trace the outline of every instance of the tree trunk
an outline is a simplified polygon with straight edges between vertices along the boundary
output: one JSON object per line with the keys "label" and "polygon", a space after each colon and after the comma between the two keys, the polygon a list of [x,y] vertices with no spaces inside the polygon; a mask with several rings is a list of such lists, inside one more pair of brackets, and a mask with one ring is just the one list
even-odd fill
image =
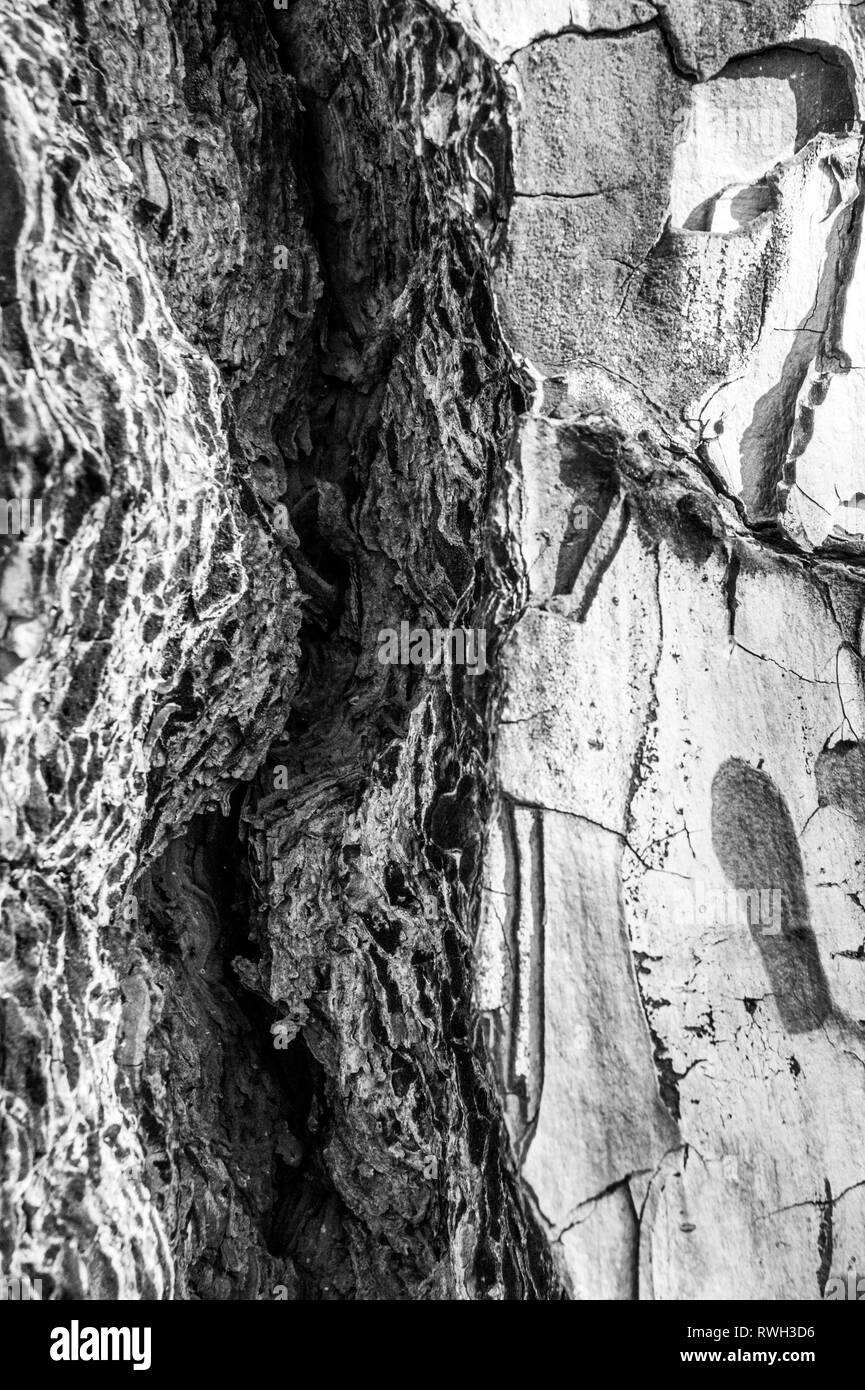
{"label": "tree trunk", "polygon": [[[0,0],[0,315],[0,449],[3,507],[0,840],[0,1274],[42,1279],[44,1297],[96,1299],[536,1299],[821,1298],[856,1257],[865,1188],[856,1156],[865,1121],[865,695],[863,653],[865,262],[859,263],[861,20],[854,5],[684,0],[260,0]],[[469,633],[437,655],[435,633]]]}

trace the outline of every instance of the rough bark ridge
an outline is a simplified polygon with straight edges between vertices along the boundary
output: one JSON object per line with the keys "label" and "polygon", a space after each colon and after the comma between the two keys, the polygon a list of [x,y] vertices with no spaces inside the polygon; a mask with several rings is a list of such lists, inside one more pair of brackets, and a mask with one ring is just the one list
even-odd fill
{"label": "rough bark ridge", "polygon": [[[446,626],[484,603],[483,524],[489,478],[509,439],[519,390],[494,319],[484,253],[504,214],[506,166],[500,85],[489,63],[458,32],[418,7],[302,3],[265,17],[254,5],[83,4],[3,6],[4,175],[17,192],[4,231],[2,440],[6,495],[46,496],[45,533],[6,544],[3,877],[3,1270],[42,1275],[54,1297],[264,1297],[279,1283],[295,1296],[546,1296],[557,1286],[545,1245],[524,1213],[470,1007],[469,930],[484,772],[480,689],[470,702],[457,676],[383,667],[375,660],[377,630],[405,619]],[[426,106],[448,139],[428,142],[413,123]]]}
{"label": "rough bark ridge", "polygon": [[[860,172],[865,10],[851,4],[674,0],[293,0],[284,9],[232,0],[0,0],[0,174],[12,193],[0,215],[0,455],[3,496],[44,498],[43,530],[1,539],[0,1272],[41,1277],[51,1298],[314,1298],[817,1297],[857,1253],[864,1179],[856,1164],[864,1126],[862,554]],[[489,672],[380,664],[376,634],[400,625],[485,627]]]}

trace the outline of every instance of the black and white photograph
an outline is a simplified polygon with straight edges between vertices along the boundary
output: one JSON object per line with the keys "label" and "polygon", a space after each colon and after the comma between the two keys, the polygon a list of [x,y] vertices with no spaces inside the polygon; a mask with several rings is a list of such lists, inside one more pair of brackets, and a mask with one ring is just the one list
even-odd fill
{"label": "black and white photograph", "polygon": [[[865,6],[862,0],[0,0],[0,1335],[51,1380],[101,1361],[161,1375],[172,1362],[160,1329],[204,1327],[178,1305],[221,1304],[222,1336],[256,1324],[282,1340],[304,1331],[294,1303],[591,1303],[559,1325],[615,1345],[645,1373],[694,1362],[821,1363],[821,1327],[856,1322],[815,1305],[865,1300]],[[667,1304],[648,1357],[648,1321],[623,1305]],[[318,1310],[320,1336],[347,1324]]]}

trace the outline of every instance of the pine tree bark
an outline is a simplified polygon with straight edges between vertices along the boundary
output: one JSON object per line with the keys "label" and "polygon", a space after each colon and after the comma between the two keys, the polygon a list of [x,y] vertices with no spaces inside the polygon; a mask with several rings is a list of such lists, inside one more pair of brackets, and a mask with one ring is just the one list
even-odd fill
{"label": "pine tree bark", "polygon": [[[41,1278],[50,1298],[263,1299],[818,1298],[857,1255],[863,1185],[856,1158],[865,1115],[861,766],[864,460],[858,440],[861,43],[855,6],[643,0],[292,0],[283,7],[232,0],[0,0],[0,468],[3,498],[40,499],[43,525],[1,537],[0,1273]],[[401,626],[484,631],[487,668],[382,663],[379,634]]]}

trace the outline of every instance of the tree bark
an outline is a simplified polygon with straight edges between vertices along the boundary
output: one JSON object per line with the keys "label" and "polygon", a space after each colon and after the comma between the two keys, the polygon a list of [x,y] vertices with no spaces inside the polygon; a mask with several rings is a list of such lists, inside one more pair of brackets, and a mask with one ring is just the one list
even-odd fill
{"label": "tree bark", "polygon": [[[0,1273],[41,1278],[51,1299],[301,1299],[820,1298],[856,1257],[863,1202],[857,1152],[865,1120],[863,653],[860,223],[861,22],[854,6],[734,0],[448,0],[208,0],[0,0],[0,291],[0,479],[4,499],[39,499],[43,523],[0,538],[2,761],[0,792]],[[383,633],[483,633],[482,662],[382,660]]]}

